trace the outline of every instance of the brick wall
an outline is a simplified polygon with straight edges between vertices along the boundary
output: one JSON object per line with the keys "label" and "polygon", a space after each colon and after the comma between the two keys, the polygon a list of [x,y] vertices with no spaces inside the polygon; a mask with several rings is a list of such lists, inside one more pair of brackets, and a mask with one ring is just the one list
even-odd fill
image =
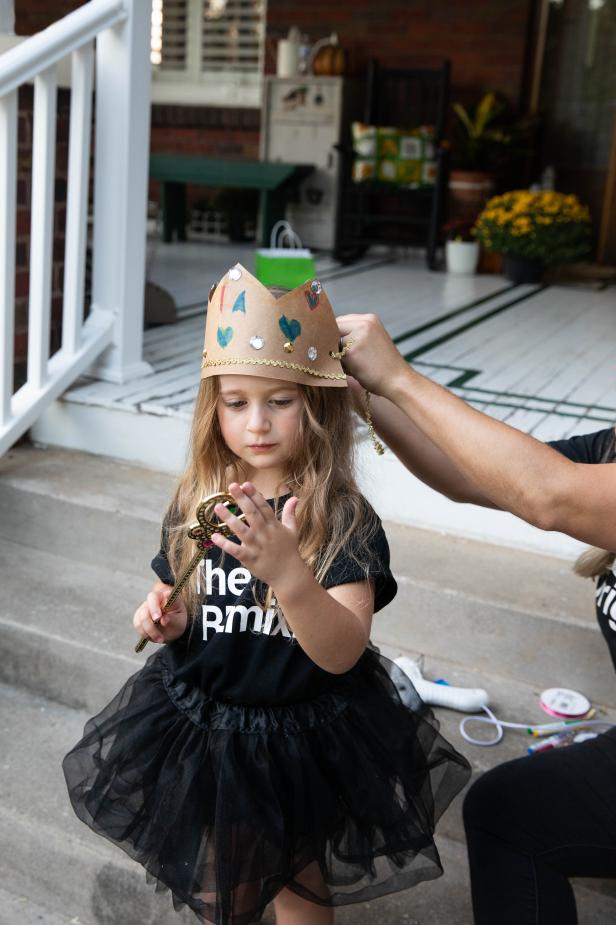
{"label": "brick wall", "polygon": [[[488,89],[502,92],[515,107],[524,103],[529,20],[534,8],[534,0],[468,0],[464,3],[444,0],[339,0],[334,4],[329,0],[268,0],[265,73],[275,73],[277,39],[285,36],[291,26],[297,25],[313,42],[336,31],[343,46],[348,49],[351,71],[361,75],[369,57],[376,57],[385,65],[396,66],[419,57],[440,58],[449,57],[452,63],[452,99],[471,104]],[[154,105],[152,115],[152,151],[178,150],[213,156],[250,158],[258,156],[259,111]]]}
{"label": "brick wall", "polygon": [[501,91],[515,106],[519,104],[524,91],[524,76],[528,21],[535,4],[532,0],[409,0],[339,0],[313,0],[309,3],[301,3],[296,0],[268,0],[266,71],[275,72],[276,39],[286,35],[291,26],[296,25],[314,41],[336,31],[342,46],[348,50],[352,72],[361,73],[368,58],[375,57],[387,66],[401,66],[411,58],[422,56],[449,58],[452,63],[452,99],[468,102],[487,90]]}
{"label": "brick wall", "polygon": [[[270,74],[275,71],[277,41],[295,24],[313,41],[337,31],[342,45],[348,50],[352,73],[361,74],[369,57],[377,57],[382,63],[394,66],[419,57],[450,58],[452,62],[452,99],[472,103],[487,89],[499,90],[515,105],[522,103],[525,90],[524,78],[529,18],[535,5],[534,0],[467,0],[464,4],[449,0],[382,0],[376,5],[373,0],[311,0],[310,4],[297,0],[268,0],[265,71]],[[152,110],[151,147],[152,152],[176,151],[225,158],[257,158],[259,148],[259,110],[167,105],[155,105]],[[80,0],[16,0],[16,33],[30,35],[82,4]],[[148,191],[151,198],[158,199],[158,185],[153,183]],[[204,192],[188,189],[189,203]]]}
{"label": "brick wall", "polygon": [[[286,35],[290,26],[297,25],[313,42],[337,30],[342,45],[349,50],[354,71],[360,72],[370,56],[392,65],[422,55],[451,58],[454,90],[464,97],[490,89],[501,91],[516,105],[524,89],[524,67],[529,17],[536,6],[535,0],[404,0],[338,0],[335,4],[328,0],[267,0],[266,71],[274,72],[277,39]],[[83,0],[15,0],[16,33],[26,35],[38,31],[82,4]],[[245,143],[250,147],[251,141],[248,135]]]}
{"label": "brick wall", "polygon": [[[199,154],[221,159],[259,159],[259,132],[260,116],[258,110],[168,105],[153,105],[151,117],[151,151],[157,153],[180,153]],[[190,205],[208,193],[201,187],[188,187],[186,202]],[[159,195],[159,184],[151,180],[149,190],[149,198],[157,202]]]}
{"label": "brick wall", "polygon": [[15,0],[15,34],[20,35],[31,35],[45,28],[83,4],[86,0]]}

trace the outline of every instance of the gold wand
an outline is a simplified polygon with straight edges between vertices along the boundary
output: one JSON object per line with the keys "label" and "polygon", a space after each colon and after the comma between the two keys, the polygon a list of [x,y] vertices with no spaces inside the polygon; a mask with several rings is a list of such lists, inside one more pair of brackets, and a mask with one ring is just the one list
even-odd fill
{"label": "gold wand", "polygon": [[[223,492],[209,496],[198,505],[196,513],[197,523],[192,524],[187,531],[187,536],[196,543],[197,550],[180,578],[175,584],[173,590],[162,609],[162,614],[166,613],[171,607],[189,580],[195,570],[213,545],[211,539],[212,533],[219,533],[225,536],[230,536],[233,532],[225,523],[214,517],[215,504],[222,503],[241,520],[245,520],[245,515],[240,513],[233,495]],[[140,653],[150,640],[147,636],[141,638],[135,646],[135,652]]]}

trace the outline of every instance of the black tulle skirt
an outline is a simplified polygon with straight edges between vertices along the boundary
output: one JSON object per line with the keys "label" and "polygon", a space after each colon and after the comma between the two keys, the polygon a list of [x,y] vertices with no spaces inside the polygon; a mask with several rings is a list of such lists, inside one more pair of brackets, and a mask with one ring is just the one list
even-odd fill
{"label": "black tulle skirt", "polygon": [[368,900],[439,876],[443,869],[432,837],[436,821],[470,777],[469,764],[440,734],[405,675],[374,650],[368,650],[351,673],[336,679],[336,688],[310,701],[275,707],[249,707],[215,701],[173,678],[160,652],[150,657],[143,669],[128,681],[111,703],[86,725],[83,738],[66,757],[63,766],[72,804],[79,818],[140,862],[159,887],[170,889],[176,909],[187,903],[202,921],[225,925],[246,925],[259,920],[268,904],[284,886],[313,903],[333,906]]}

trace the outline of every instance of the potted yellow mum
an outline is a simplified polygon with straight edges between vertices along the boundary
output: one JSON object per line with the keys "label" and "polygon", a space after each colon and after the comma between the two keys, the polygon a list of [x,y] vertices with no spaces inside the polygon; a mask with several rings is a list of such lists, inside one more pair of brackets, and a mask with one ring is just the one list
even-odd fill
{"label": "potted yellow mum", "polygon": [[540,281],[546,266],[576,261],[588,253],[591,246],[591,223],[588,209],[580,203],[576,195],[550,191],[514,190],[490,199],[476,221],[473,233],[486,249],[503,253],[505,275],[516,283]]}

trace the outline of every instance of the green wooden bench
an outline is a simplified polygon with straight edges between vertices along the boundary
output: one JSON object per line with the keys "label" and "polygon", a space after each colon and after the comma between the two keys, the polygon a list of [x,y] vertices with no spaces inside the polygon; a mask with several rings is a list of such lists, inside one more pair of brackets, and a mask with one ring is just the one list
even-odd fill
{"label": "green wooden bench", "polygon": [[285,217],[285,206],[289,192],[314,170],[313,165],[243,160],[220,160],[202,156],[167,154],[152,154],[150,158],[149,174],[151,179],[161,181],[161,204],[163,220],[163,240],[170,243],[175,235],[180,242],[186,239],[185,225],[186,217],[186,183],[211,187],[255,189],[260,192],[259,242],[263,246],[268,246],[270,232],[275,222]]}

